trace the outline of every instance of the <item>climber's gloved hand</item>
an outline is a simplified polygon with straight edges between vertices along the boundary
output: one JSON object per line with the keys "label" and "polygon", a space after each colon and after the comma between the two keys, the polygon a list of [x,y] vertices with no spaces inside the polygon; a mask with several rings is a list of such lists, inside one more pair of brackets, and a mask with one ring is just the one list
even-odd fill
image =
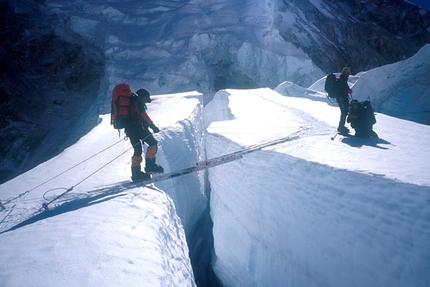
{"label": "climber's gloved hand", "polygon": [[153,133],[157,133],[160,132],[159,128],[154,125],[155,124],[151,124],[148,126],[152,129]]}

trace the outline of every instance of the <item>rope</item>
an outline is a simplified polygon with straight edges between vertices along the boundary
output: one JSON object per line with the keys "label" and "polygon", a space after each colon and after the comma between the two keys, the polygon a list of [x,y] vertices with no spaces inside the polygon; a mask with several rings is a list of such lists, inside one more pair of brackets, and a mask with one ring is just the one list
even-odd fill
{"label": "rope", "polygon": [[30,192],[40,187],[58,177],[62,175],[76,167],[89,160],[109,149],[126,139],[127,138],[124,138],[111,145],[100,151],[87,158],[71,167],[56,175],[51,178],[32,188],[22,193],[15,197],[10,198],[5,201],[2,205],[4,206],[3,204],[7,204],[14,200],[16,200],[24,196]]}
{"label": "rope", "polygon": [[[80,181],[68,189],[63,188],[67,190],[65,191],[51,200],[42,204],[42,209],[47,209],[49,204],[55,201],[61,197],[74,189],[74,188],[82,183],[107,166],[133,148],[137,145],[142,143],[146,138],[152,135],[150,132],[147,136],[142,139],[140,139],[137,143],[133,145],[117,156],[96,170]],[[48,190],[45,194],[49,192]]]}
{"label": "rope", "polygon": [[47,194],[52,191],[56,190],[65,189],[63,190],[68,190],[68,188],[61,187],[59,188],[54,188],[47,191],[43,194],[43,198],[46,200],[49,200],[44,196]]}
{"label": "rope", "polygon": [[142,139],[140,139],[137,143],[133,145],[117,156],[108,162],[92,173],[83,179],[73,186],[70,188],[73,188],[80,184],[107,166],[117,159],[123,155],[131,149],[140,144],[147,138],[153,134],[149,133],[147,136]]}
{"label": "rope", "polygon": [[0,222],[0,226],[2,224],[9,215],[14,209],[16,205],[15,203],[12,207]]}
{"label": "rope", "polygon": [[[50,192],[57,189],[66,189],[65,191],[54,198],[53,199],[42,204],[42,209],[48,209],[48,205],[61,197],[71,191],[77,186],[86,180],[91,177],[105,167],[120,157],[128,151],[133,148],[138,144],[142,144],[145,139],[152,135],[150,132],[147,136],[140,140],[129,148],[120,154],[98,169],[74,185],[67,189],[66,188],[57,188],[46,191],[43,195],[43,197],[46,201],[45,195]],[[123,137],[125,138],[109,146],[86,159],[78,163],[64,171],[51,178],[31,189],[24,192],[13,198],[9,198],[5,203],[6,204],[14,200],[21,198],[22,199],[25,195],[43,185],[76,167],[85,162],[105,151],[118,144],[123,140],[127,140],[127,137]],[[0,222],[1,225],[11,213],[14,209],[18,203],[15,203],[3,218]],[[6,208],[4,206],[0,199],[0,201],[2,210]]]}
{"label": "rope", "polygon": [[[111,160],[107,163],[105,164],[95,171],[80,181],[70,188],[73,188],[77,186],[86,180],[91,177],[102,169],[104,168],[117,159],[127,152],[132,148],[135,146],[132,146],[125,151],[120,154]],[[136,145],[141,143],[139,142]]]}

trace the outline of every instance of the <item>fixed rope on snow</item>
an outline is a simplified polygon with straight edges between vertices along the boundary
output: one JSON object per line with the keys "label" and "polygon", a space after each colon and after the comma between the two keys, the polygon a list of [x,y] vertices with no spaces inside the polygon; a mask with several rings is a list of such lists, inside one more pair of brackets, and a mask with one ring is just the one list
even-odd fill
{"label": "fixed rope on snow", "polygon": [[62,175],[76,167],[82,164],[96,156],[109,149],[126,139],[126,138],[123,139],[111,145],[100,151],[69,168],[58,174],[49,179],[34,187],[22,193],[15,197],[10,198],[5,201],[4,204],[7,204],[14,200],[18,199],[24,196],[30,192],[40,187],[58,177]]}
{"label": "fixed rope on snow", "polygon": [[[116,183],[115,186],[120,186],[125,183],[128,186],[137,186],[150,183],[177,177],[197,171],[215,166],[239,159],[244,155],[264,148],[299,138],[298,134],[296,133],[287,137],[264,142],[252,145],[235,152],[210,159],[197,162],[195,166],[176,171],[139,182]],[[41,212],[47,210],[50,204],[74,189],[78,185],[102,169],[121,156],[131,148],[130,148],[125,151],[111,160],[107,163],[85,178],[73,186],[67,189],[65,188],[56,188],[59,189],[65,189],[65,191],[49,201],[42,204],[42,208],[38,211]],[[0,224],[3,223],[7,216],[12,212],[13,207],[0,222]],[[53,189],[46,192],[43,196],[46,201],[45,195]],[[98,191],[106,189],[105,186]]]}
{"label": "fixed rope on snow", "polygon": [[2,210],[6,209],[2,202],[1,201],[0,199],[0,210]]}
{"label": "fixed rope on snow", "polygon": [[[125,137],[122,139],[100,151],[80,162],[62,172],[47,180],[43,182],[35,187],[24,192],[15,197],[7,199],[3,204],[0,199],[1,206],[0,208],[1,210],[6,209],[5,205],[13,201],[18,199],[22,200],[25,196],[25,195],[38,188],[58,177],[66,173],[76,167],[100,154],[105,151],[111,148],[124,140],[127,140],[127,137]],[[83,182],[108,165],[134,147],[132,147],[123,152],[88,176],[74,185],[69,188],[55,188],[58,189],[65,189],[67,190],[57,196],[53,199],[49,201],[42,204],[42,209],[47,209],[48,205],[54,201],[58,199],[74,189],[75,187]],[[16,207],[17,203],[15,203],[8,212],[5,216],[0,222],[1,225],[13,210]],[[43,197],[46,201],[45,195],[55,189],[51,189],[44,193]]]}
{"label": "fixed rope on snow", "polygon": [[138,144],[142,144],[140,143],[152,134],[149,134],[140,141],[139,141],[134,145],[127,149],[123,152],[96,170],[80,181],[62,193],[51,200],[42,204],[42,208],[45,209],[47,209],[49,204],[55,201],[74,189],[77,186],[91,177],[110,164],[123,155],[131,149]]}

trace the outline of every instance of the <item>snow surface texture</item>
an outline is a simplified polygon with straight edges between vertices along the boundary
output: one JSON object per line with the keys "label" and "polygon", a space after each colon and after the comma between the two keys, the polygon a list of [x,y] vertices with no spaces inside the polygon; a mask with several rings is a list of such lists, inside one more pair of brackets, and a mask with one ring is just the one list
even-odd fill
{"label": "snow surface texture", "polygon": [[[382,139],[362,139],[337,137],[331,141],[339,116],[338,108],[329,105],[323,93],[298,86],[293,82],[284,83],[274,90],[268,89],[220,91],[203,112],[202,95],[195,92],[155,96],[148,112],[162,131],[156,136],[160,144],[157,160],[168,172],[187,167],[206,157],[218,156],[263,141],[293,135],[292,141],[247,155],[242,160],[217,167],[208,172],[212,190],[211,211],[214,222],[215,249],[214,262],[215,271],[225,286],[427,286],[430,280],[429,187],[428,167],[430,127],[377,113],[375,129]],[[107,189],[105,193],[93,192],[99,185],[129,179],[131,150],[86,180],[91,174],[130,147],[130,143],[121,141],[109,150],[39,187],[44,182],[120,140],[108,122],[108,116],[103,114],[101,124],[63,153],[28,172],[0,186],[0,262],[0,286],[195,286],[185,238],[207,205],[203,172],[145,187],[127,190]],[[60,15],[65,8],[72,16],[72,28],[97,42],[106,43],[105,52],[110,58],[106,70],[108,91],[119,81],[128,81],[134,90],[140,88],[143,79],[161,86],[167,81],[188,88],[188,78],[206,78],[205,67],[197,60],[199,53],[191,53],[186,59],[175,50],[181,45],[181,29],[177,29],[177,39],[162,38],[162,28],[154,34],[157,49],[151,50],[140,36],[137,20],[157,25],[159,12],[165,10],[174,14],[177,1],[165,2],[166,6],[132,10],[124,8],[120,2],[84,2],[78,7],[46,0],[51,10]],[[374,87],[386,85],[393,94],[404,88],[404,80],[419,78],[411,92],[403,92],[403,98],[413,97],[416,89],[424,107],[428,83],[424,72],[429,62],[426,46],[416,59],[385,67],[372,78],[373,70],[350,78],[356,98],[370,96],[374,102],[388,92]],[[242,57],[256,56],[252,65],[264,73],[274,70],[266,65],[268,56],[243,41]],[[176,57],[180,73],[151,78],[158,65],[163,65],[165,57]],[[193,37],[200,53],[211,53],[212,43],[218,43],[221,50],[231,38],[215,41],[206,34]],[[73,185],[73,191],[51,205],[52,211],[36,215],[45,199],[53,198]],[[160,56],[153,66],[130,70],[130,63],[146,63],[145,52]],[[390,103],[387,107],[400,114],[404,113],[406,106]],[[208,11],[214,18],[229,3],[224,0],[216,10]],[[421,105],[411,105],[407,114],[422,114]],[[105,24],[118,33],[106,36],[102,28]],[[237,15],[233,12],[229,29],[235,28]],[[373,90],[359,85],[362,76]],[[178,10],[193,13],[188,5]],[[196,27],[209,19],[202,16]],[[183,71],[191,72],[183,77]]]}
{"label": "snow surface texture", "polygon": [[214,223],[215,253],[215,271],[225,286],[427,286],[430,279],[429,267],[430,213],[428,206],[430,198],[430,180],[428,170],[430,127],[378,114],[375,128],[382,139],[338,138],[331,140],[330,133],[335,130],[339,113],[337,109],[320,102],[301,98],[284,97],[268,89],[245,91],[228,90],[217,94],[204,113],[209,116],[229,113],[223,122],[218,118],[209,126],[206,144],[208,157],[235,150],[252,142],[264,141],[288,135],[299,135],[299,138],[247,156],[240,161],[210,170],[209,177],[211,184],[211,215]]}
{"label": "snow surface texture", "polygon": [[[377,113],[375,129],[382,139],[363,139],[338,136],[330,141],[338,121],[339,108],[306,97],[314,92],[290,84],[277,89],[289,91],[289,97],[270,89],[220,91],[202,113],[202,98],[196,93],[156,96],[149,106],[150,114],[163,131],[156,135],[160,142],[159,161],[168,172],[193,165],[195,161],[236,151],[259,142],[291,136],[291,141],[246,155],[243,159],[208,170],[212,190],[210,203],[215,245],[213,262],[216,273],[225,286],[427,286],[430,279],[430,220],[430,182],[428,170],[430,127]],[[13,197],[51,178],[65,168],[76,164],[118,141],[117,134],[108,123],[108,116],[103,116],[101,124],[62,154],[26,173],[0,186],[0,191],[5,207],[1,212],[0,250],[2,286],[188,286],[195,286],[184,235],[207,203],[202,186],[203,172],[164,182],[163,191],[158,184],[126,190],[107,189],[104,193],[94,192],[95,187],[129,177],[131,151],[81,184],[77,183],[128,148],[130,143],[122,141],[104,154],[8,203],[4,199]],[[39,215],[34,215],[43,203],[43,194],[49,201],[62,191],[75,183],[75,188],[67,195],[51,205],[52,211]],[[204,154],[200,135],[207,126]],[[184,155],[184,162],[177,162]]]}
{"label": "snow surface texture", "polygon": [[[112,188],[96,192],[102,185],[129,179],[132,152],[130,142],[122,140],[110,124],[110,115],[104,115],[100,124],[74,145],[58,156],[22,175],[0,186],[0,194],[5,209],[0,209],[0,231],[10,231],[0,234],[0,286],[195,286],[185,235],[193,226],[206,206],[207,200],[203,190],[203,173],[194,174],[174,179],[159,185],[172,193],[167,194],[154,185],[122,191]],[[161,142],[157,160],[168,172],[191,166],[197,161],[205,157],[202,133],[202,95],[193,92],[183,94],[155,96],[148,108],[152,118],[162,131],[154,136]],[[72,191],[50,205],[51,210],[38,215],[42,203],[52,199],[72,186]],[[14,200],[10,200],[20,194],[24,195]]]}

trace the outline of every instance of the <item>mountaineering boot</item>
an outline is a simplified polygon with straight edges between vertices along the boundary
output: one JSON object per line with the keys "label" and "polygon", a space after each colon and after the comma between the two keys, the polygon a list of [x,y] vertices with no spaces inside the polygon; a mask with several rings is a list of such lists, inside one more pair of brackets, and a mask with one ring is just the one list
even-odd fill
{"label": "mountaineering boot", "polygon": [[340,134],[347,134],[349,133],[349,129],[344,126],[339,126],[337,130]]}
{"label": "mountaineering boot", "polygon": [[132,164],[131,168],[132,176],[132,181],[138,181],[150,179],[150,175],[145,173],[141,171],[140,163],[142,162],[142,156],[133,156],[132,159]]}
{"label": "mountaineering boot", "polygon": [[371,129],[370,136],[371,134],[371,138],[379,138],[378,134],[372,130]]}
{"label": "mountaineering boot", "polygon": [[142,172],[140,166],[134,166],[132,167],[131,168],[132,174],[132,178],[131,176],[133,182],[138,181],[146,180],[151,178],[151,176],[149,174]]}
{"label": "mountaineering boot", "polygon": [[163,167],[160,166],[155,163],[155,158],[146,158],[145,171],[147,173],[163,173],[164,171]]}

